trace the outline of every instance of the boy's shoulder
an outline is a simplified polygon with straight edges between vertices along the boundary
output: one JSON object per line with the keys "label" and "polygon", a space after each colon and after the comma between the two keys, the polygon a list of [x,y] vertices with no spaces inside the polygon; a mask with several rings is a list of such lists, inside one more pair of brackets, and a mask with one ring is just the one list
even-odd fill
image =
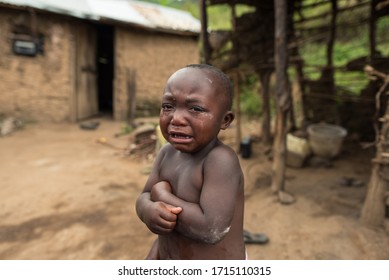
{"label": "boy's shoulder", "polygon": [[167,143],[163,145],[160,149],[158,153],[159,156],[163,156],[163,157],[169,154],[171,154],[175,152],[176,151],[171,144]]}
{"label": "boy's shoulder", "polygon": [[[235,151],[229,146],[219,141],[217,145],[206,154],[203,159],[213,161],[211,160],[224,161],[235,162],[239,162],[238,156],[237,155]],[[169,144],[165,144],[160,150],[158,156],[160,160],[166,159],[169,158],[177,153],[177,151],[173,146]]]}
{"label": "boy's shoulder", "polygon": [[210,161],[216,160],[219,162],[223,162],[238,163],[239,161],[238,157],[235,151],[229,146],[221,142],[216,146],[207,154],[207,159],[212,160]]}
{"label": "boy's shoulder", "polygon": [[235,156],[236,154],[234,150],[228,145],[224,144],[223,142],[219,141],[217,145],[211,150],[211,153],[220,153],[225,154],[231,156]]}

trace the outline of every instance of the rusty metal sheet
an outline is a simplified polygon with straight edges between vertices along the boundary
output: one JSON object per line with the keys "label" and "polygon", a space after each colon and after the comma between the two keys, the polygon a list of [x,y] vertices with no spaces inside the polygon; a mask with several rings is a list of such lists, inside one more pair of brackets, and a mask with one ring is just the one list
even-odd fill
{"label": "rusty metal sheet", "polygon": [[0,0],[0,4],[6,4],[14,6],[26,7],[30,7],[55,13],[73,16],[74,17],[98,21],[98,20],[121,22],[127,24],[141,26],[150,29],[156,29],[167,32],[171,31],[180,32],[186,32],[198,34],[200,31],[200,21],[195,18],[188,12],[166,7],[151,3],[139,1],[125,0],[68,0],[64,1],[52,0]]}

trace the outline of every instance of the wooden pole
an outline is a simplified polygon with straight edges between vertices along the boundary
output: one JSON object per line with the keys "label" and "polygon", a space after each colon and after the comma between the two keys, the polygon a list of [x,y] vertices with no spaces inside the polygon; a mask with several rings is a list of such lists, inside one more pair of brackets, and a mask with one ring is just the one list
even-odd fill
{"label": "wooden pole", "polygon": [[273,172],[271,189],[278,194],[281,203],[293,203],[295,199],[284,191],[285,187],[286,155],[286,138],[287,116],[290,106],[290,94],[288,90],[287,67],[287,52],[286,31],[287,9],[287,0],[274,0],[275,10],[275,62],[276,84],[275,94],[276,98],[276,120],[275,137],[273,145]]}
{"label": "wooden pole", "polygon": [[129,112],[128,117],[128,123],[131,127],[135,125],[136,113],[136,70],[130,68],[126,68],[127,91],[128,103]]}
{"label": "wooden pole", "polygon": [[[291,42],[289,42],[289,52],[292,57],[289,57],[289,61],[292,61],[296,72],[299,89],[297,93],[292,95],[292,108],[296,106],[295,98],[301,102],[297,108],[297,113],[295,110],[294,119],[295,124],[296,122],[296,115],[298,115],[299,123],[295,126],[302,128],[306,122],[307,115],[306,100],[304,80],[304,72],[303,66],[304,62],[300,54],[299,47],[298,39],[296,33],[295,21],[293,17],[289,19],[288,24],[290,30],[291,38]],[[293,15],[298,12],[299,8],[297,5],[293,5],[289,7],[290,9],[290,14]],[[298,4],[302,6],[302,3]]]}
{"label": "wooden pole", "polygon": [[286,88],[286,51],[287,53],[286,44],[286,0],[275,0],[275,63],[276,85],[275,91],[276,107],[276,116],[275,137],[273,147],[273,169],[272,190],[276,192],[284,190],[284,184],[286,156],[286,140],[285,131],[286,123],[285,98],[287,97]]}
{"label": "wooden pole", "polygon": [[240,149],[240,143],[242,139],[241,132],[241,118],[240,103],[240,99],[239,80],[239,73],[240,72],[236,71],[233,74],[234,94],[235,111],[236,131],[236,152],[239,153]]}
{"label": "wooden pole", "polygon": [[331,20],[330,31],[327,44],[327,63],[328,69],[332,69],[333,63],[333,51],[336,33],[336,28],[337,14],[338,10],[337,3],[338,0],[331,0],[332,6]]}
{"label": "wooden pole", "polygon": [[[234,95],[235,110],[236,132],[236,152],[239,153],[240,151],[240,143],[242,139],[241,130],[241,121],[240,100],[240,88],[239,83],[240,79],[239,74],[239,69],[235,69],[233,73]],[[234,4],[230,4],[231,12],[231,18],[232,32],[236,32],[236,8]],[[233,48],[236,48],[236,43],[237,42],[233,41]]]}
{"label": "wooden pole", "polygon": [[262,108],[262,115],[261,132],[262,142],[266,145],[270,145],[271,143],[271,129],[270,124],[271,120],[270,107],[270,93],[269,95],[270,87],[270,80],[272,72],[267,70],[262,70],[264,71],[259,71],[258,70],[257,75],[259,78],[261,86]]}
{"label": "wooden pole", "polygon": [[370,63],[372,63],[374,59],[374,57],[376,53],[376,10],[377,0],[372,0],[371,2],[370,11],[369,30],[369,41],[370,53],[369,57]]}
{"label": "wooden pole", "polygon": [[[382,227],[384,224],[386,207],[389,207],[386,203],[389,198],[389,118],[389,99],[386,105],[386,112],[384,116],[379,119],[382,123],[382,127],[380,132],[376,139],[377,139],[376,146],[376,156],[373,160],[373,165],[371,178],[369,183],[366,198],[361,213],[361,222],[365,225],[371,227]],[[375,70],[371,67],[366,67],[365,69],[369,74],[383,79],[384,83],[378,91],[376,99],[379,103],[381,95],[389,88],[389,76],[381,72]],[[379,110],[380,105],[377,106]]]}
{"label": "wooden pole", "polygon": [[200,7],[201,25],[201,32],[200,36],[201,38],[203,55],[202,58],[202,62],[206,64],[210,64],[211,62],[211,56],[212,50],[209,42],[208,33],[208,22],[207,11],[206,0],[200,0],[199,3]]}

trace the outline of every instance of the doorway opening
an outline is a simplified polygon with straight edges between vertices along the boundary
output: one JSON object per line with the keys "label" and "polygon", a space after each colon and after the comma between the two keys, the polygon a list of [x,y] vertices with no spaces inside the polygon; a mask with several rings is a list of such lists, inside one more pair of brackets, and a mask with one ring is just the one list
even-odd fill
{"label": "doorway opening", "polygon": [[105,25],[96,25],[97,35],[97,50],[96,52],[97,78],[98,109],[100,114],[108,115],[113,116],[113,90],[114,68],[114,30],[113,26]]}

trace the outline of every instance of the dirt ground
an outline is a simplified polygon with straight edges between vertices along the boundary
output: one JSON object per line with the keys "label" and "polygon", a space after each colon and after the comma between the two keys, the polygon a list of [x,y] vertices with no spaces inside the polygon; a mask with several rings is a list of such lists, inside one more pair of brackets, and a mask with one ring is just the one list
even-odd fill
{"label": "dirt ground", "polygon": [[[28,124],[22,129],[0,139],[0,259],[143,259],[154,237],[135,215],[134,203],[144,184],[153,159],[142,156],[128,155],[131,139],[129,135],[114,137],[122,128],[122,123],[102,118],[96,130],[81,130],[78,124],[50,124],[38,123]],[[245,229],[254,232],[264,232],[271,240],[265,245],[246,245],[250,259],[295,260],[326,259],[389,259],[389,229],[367,229],[360,224],[358,218],[362,206],[371,169],[370,161],[375,151],[362,149],[357,144],[347,143],[338,159],[333,162],[333,167],[320,167],[288,168],[286,174],[286,190],[295,196],[296,202],[290,205],[281,205],[270,189],[271,162],[266,154],[266,149],[259,143],[253,143],[253,153],[250,159],[240,159],[246,178]],[[259,125],[252,122],[244,122],[244,135],[254,134]],[[220,134],[226,143],[234,145],[234,128]],[[342,177],[349,177],[362,184],[347,186],[341,185]],[[97,142],[102,138],[106,139],[105,144]]]}

